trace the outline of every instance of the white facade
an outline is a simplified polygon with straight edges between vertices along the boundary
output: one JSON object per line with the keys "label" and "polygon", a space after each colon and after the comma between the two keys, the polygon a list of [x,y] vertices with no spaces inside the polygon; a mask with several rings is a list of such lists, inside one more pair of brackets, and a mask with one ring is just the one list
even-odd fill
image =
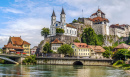
{"label": "white facade", "polygon": [[52,50],[56,52],[57,52],[58,48],[61,47],[62,44],[58,44],[57,42],[57,44],[55,43],[53,44],[51,44],[51,50]]}
{"label": "white facade", "polygon": [[53,13],[51,19],[51,23],[52,21],[50,28],[50,36],[55,36],[56,34],[56,28],[60,28],[65,30],[63,31],[65,31],[63,35],[73,36],[77,37],[77,29],[72,27],[68,27],[66,22],[66,18],[63,7],[62,10],[62,11],[60,15],[60,21],[56,21],[56,17],[57,16],[53,15],[54,14],[54,10]]}

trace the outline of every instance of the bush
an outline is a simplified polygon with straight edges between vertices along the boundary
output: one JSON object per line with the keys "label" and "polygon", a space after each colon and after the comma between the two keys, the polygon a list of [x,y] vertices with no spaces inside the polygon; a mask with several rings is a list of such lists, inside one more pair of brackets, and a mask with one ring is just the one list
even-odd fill
{"label": "bush", "polygon": [[124,61],[123,60],[119,60],[117,61],[113,64],[114,66],[119,65],[125,64],[124,63]]}
{"label": "bush", "polygon": [[58,28],[56,28],[56,33],[64,33],[64,29]]}

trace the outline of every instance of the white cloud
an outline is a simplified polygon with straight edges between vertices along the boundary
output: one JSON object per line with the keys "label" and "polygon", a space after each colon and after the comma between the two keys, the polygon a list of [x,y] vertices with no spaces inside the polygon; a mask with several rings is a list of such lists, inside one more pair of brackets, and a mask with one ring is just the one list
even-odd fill
{"label": "white cloud", "polygon": [[5,12],[18,13],[25,13],[21,11],[13,8],[3,8],[4,13]]}

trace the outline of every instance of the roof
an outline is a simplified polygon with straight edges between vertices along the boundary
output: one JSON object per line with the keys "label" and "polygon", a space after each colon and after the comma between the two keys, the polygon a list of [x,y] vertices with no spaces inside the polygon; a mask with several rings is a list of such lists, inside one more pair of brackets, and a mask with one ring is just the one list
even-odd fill
{"label": "roof", "polygon": [[89,45],[91,49],[92,47],[92,51],[93,50],[96,52],[105,52],[105,49],[102,47],[100,46],[90,45]]}
{"label": "roof", "polygon": [[65,14],[63,7],[61,13],[61,14]]}
{"label": "roof", "polygon": [[73,43],[76,47],[81,48],[91,48],[85,43]]}
{"label": "roof", "polygon": [[109,26],[112,28],[119,28],[124,30],[124,28],[122,27],[127,26],[125,24],[121,25],[117,24],[113,24]]}
{"label": "roof", "polygon": [[66,24],[67,27],[75,28],[77,27],[70,25],[72,24]]}
{"label": "roof", "polygon": [[23,44],[32,45],[26,41],[23,41]]}
{"label": "roof", "polygon": [[130,46],[130,45],[128,45],[123,43],[121,44],[120,44],[116,47],[113,49],[128,49]]}
{"label": "roof", "polygon": [[94,22],[100,22],[98,21],[102,22],[100,21],[105,21],[109,22],[109,20],[105,18],[100,17],[96,17],[91,19],[90,17],[89,19]]}
{"label": "roof", "polygon": [[3,48],[7,48],[18,49],[24,49],[22,47],[18,47],[14,46],[10,43],[9,42],[6,46],[5,44]]}
{"label": "roof", "polygon": [[63,43],[56,38],[53,42],[50,43]]}
{"label": "roof", "polygon": [[105,13],[103,13],[99,8],[96,13],[94,13],[90,16],[95,15],[97,15],[97,12],[100,12],[102,12],[100,13],[105,15]]}
{"label": "roof", "polygon": [[53,11],[52,16],[56,16],[54,10]]}
{"label": "roof", "polygon": [[13,45],[20,45],[20,46],[24,44],[26,44],[30,45],[31,44],[27,42],[22,40],[21,37],[11,37],[11,41]]}
{"label": "roof", "polygon": [[14,52],[17,50],[8,50]]}

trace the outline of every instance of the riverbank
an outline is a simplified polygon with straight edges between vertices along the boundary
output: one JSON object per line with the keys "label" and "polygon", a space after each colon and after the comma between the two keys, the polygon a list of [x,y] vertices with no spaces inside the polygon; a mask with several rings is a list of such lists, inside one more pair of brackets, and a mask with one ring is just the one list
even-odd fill
{"label": "riverbank", "polygon": [[117,68],[121,68],[121,69],[125,70],[126,73],[130,74],[130,64],[126,64],[123,60],[119,60],[112,65],[112,66]]}

